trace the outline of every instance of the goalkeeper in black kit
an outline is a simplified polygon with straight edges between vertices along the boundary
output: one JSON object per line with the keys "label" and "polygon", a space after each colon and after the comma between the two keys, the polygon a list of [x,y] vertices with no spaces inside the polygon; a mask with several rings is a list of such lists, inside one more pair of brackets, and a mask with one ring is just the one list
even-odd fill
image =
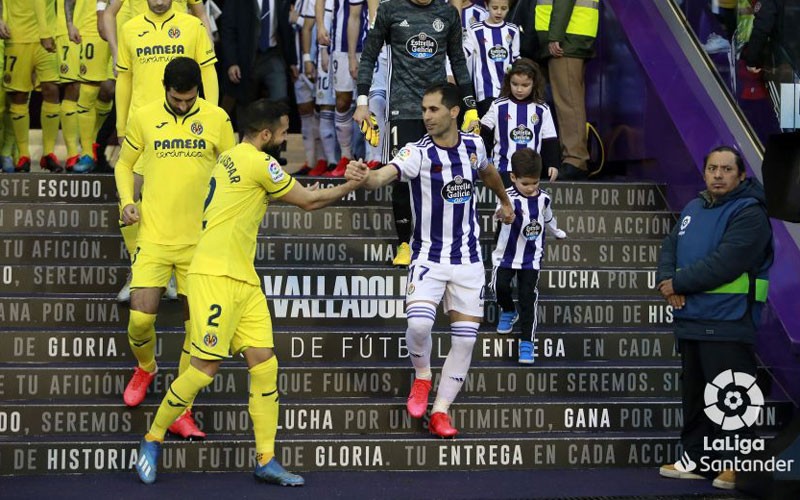
{"label": "goalkeeper in black kit", "polygon": [[[390,46],[387,83],[389,134],[383,154],[383,163],[388,163],[406,143],[415,142],[427,133],[423,122],[420,104],[425,89],[435,83],[445,82],[447,78],[446,61],[449,56],[453,75],[460,90],[465,110],[462,131],[480,131],[472,83],[462,46],[462,28],[458,11],[451,5],[438,0],[384,0],[378,7],[374,25],[369,31],[358,67],[357,92],[357,105],[353,119],[361,125],[364,120],[369,120],[368,97],[373,78],[376,60],[384,44]],[[393,187],[393,208],[399,244],[393,264],[397,266],[407,266],[410,262],[411,211],[408,184],[396,182]]]}

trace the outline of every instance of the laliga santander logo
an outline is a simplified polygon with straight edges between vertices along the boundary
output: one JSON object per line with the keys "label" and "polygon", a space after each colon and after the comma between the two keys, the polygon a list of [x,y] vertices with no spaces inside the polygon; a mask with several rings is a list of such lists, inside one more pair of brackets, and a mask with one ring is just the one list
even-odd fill
{"label": "laliga santander logo", "polygon": [[704,396],[705,406],[704,411],[709,419],[726,431],[732,431],[751,426],[756,422],[764,406],[764,397],[762,392],[756,384],[756,379],[752,375],[731,370],[726,370],[718,375],[714,380],[706,385]]}

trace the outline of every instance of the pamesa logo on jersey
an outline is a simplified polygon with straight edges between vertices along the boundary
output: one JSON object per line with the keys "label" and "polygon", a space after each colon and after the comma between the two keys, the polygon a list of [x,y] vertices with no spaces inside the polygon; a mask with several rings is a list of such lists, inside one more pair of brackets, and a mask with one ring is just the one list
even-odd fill
{"label": "pamesa logo on jersey", "polygon": [[523,124],[521,124],[511,130],[509,136],[512,141],[517,144],[526,144],[533,140],[533,132]]}
{"label": "pamesa logo on jersey", "polygon": [[471,181],[463,178],[462,176],[455,176],[453,180],[444,185],[441,192],[442,197],[445,202],[452,204],[463,204],[467,202],[472,198],[473,186]]}
{"label": "pamesa logo on jersey", "polygon": [[407,52],[413,57],[419,59],[427,59],[433,57],[436,53],[438,49],[438,44],[436,40],[425,33],[422,32],[408,39],[406,46]]}

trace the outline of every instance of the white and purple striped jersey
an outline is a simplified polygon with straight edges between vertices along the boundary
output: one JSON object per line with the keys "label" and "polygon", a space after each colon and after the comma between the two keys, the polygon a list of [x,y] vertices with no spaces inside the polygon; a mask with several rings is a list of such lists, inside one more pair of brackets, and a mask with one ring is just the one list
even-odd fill
{"label": "white and purple striped jersey", "polygon": [[471,25],[474,23],[478,23],[483,21],[489,17],[488,11],[483,7],[474,3],[473,3],[468,6],[462,8],[461,16],[462,28],[466,33]]}
{"label": "white and purple striped jersey", "polygon": [[347,30],[351,5],[362,5],[360,21],[360,35],[357,42],[356,53],[361,53],[366,36],[368,12],[367,6],[365,0],[334,0],[334,11],[332,31],[330,34],[332,46],[330,52],[336,52],[347,53],[348,49]]}
{"label": "white and purple striped jersey", "polygon": [[459,143],[450,149],[437,146],[428,134],[415,143],[407,143],[390,162],[399,172],[400,180],[410,183],[411,202],[414,228],[411,239],[412,259],[447,264],[464,264],[482,262],[479,240],[480,230],[478,222],[474,189],[478,171],[485,169],[488,164],[483,140],[476,135],[459,132]]}
{"label": "white and purple striped jersey", "polygon": [[502,97],[494,101],[487,112],[481,119],[481,125],[494,130],[494,144],[492,160],[499,172],[511,172],[510,157],[519,149],[529,148],[541,153],[542,140],[557,137],[556,131],[551,112],[547,104],[534,102],[520,101],[507,97]]}
{"label": "white and purple striped jersey", "polygon": [[515,218],[511,225],[504,224],[501,227],[496,247],[492,255],[493,266],[497,267],[515,269],[531,269],[540,270],[545,244],[545,227],[553,218],[551,206],[551,199],[548,193],[540,189],[539,194],[529,197],[522,194],[513,185],[505,190],[514,208]]}
{"label": "white and purple striped jersey", "polygon": [[466,43],[472,55],[472,72],[477,101],[498,97],[500,92],[507,68],[520,57],[520,37],[519,28],[514,24],[505,22],[496,26],[487,24],[487,21],[471,24]]}

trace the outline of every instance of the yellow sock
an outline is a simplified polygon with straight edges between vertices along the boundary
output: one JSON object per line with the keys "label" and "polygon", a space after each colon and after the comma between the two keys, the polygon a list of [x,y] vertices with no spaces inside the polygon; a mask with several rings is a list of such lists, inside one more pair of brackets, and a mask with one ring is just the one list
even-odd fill
{"label": "yellow sock", "polygon": [[10,103],[9,112],[12,123],[12,127],[18,149],[19,156],[23,156],[30,157],[29,142],[29,133],[30,123],[29,106],[27,102],[23,104]]}
{"label": "yellow sock", "polygon": [[95,107],[96,113],[96,117],[94,126],[93,131],[93,137],[96,138],[99,131],[102,126],[108,117],[111,113],[113,106],[113,102],[111,101],[105,102],[107,101],[97,100]]}
{"label": "yellow sock", "polygon": [[78,155],[78,138],[79,134],[78,115],[77,116],[78,108],[77,102],[64,99],[61,104],[61,123],[62,133],[67,149],[67,158]]}
{"label": "yellow sock", "polygon": [[140,368],[151,373],[156,369],[155,350],[156,339],[154,326],[156,315],[140,312],[142,311],[131,310],[128,328],[128,336],[129,344],[134,355],[138,362]]}
{"label": "yellow sock", "polygon": [[188,321],[184,321],[185,331],[185,335],[181,353],[179,363],[179,367],[178,374],[179,376],[183,374],[189,366],[191,358],[190,350],[191,342],[191,320],[186,320]]}
{"label": "yellow sock", "polygon": [[93,133],[95,127],[96,117],[96,110],[95,106],[100,89],[98,85],[82,84],[81,83],[79,97],[77,104],[78,108],[78,120],[82,153],[86,155],[92,155],[92,146],[97,135]]}
{"label": "yellow sock", "polygon": [[131,259],[133,259],[133,256],[136,249],[136,245],[138,233],[139,225],[137,222],[136,224],[125,226],[120,226],[120,231],[123,237],[124,243]]}
{"label": "yellow sock", "polygon": [[0,147],[0,155],[5,156],[12,156],[13,154],[15,142],[13,125],[12,124],[10,112],[7,111],[3,117],[4,124],[2,137],[0,137],[2,144]]}
{"label": "yellow sock", "polygon": [[43,156],[54,152],[54,151],[59,128],[61,104],[44,101],[41,108],[42,141],[43,145]]}
{"label": "yellow sock", "polygon": [[250,386],[249,411],[253,424],[257,458],[261,466],[267,463],[274,455],[274,446],[277,429],[279,404],[279,396],[277,388],[277,380],[278,364],[277,357],[273,356],[272,358],[249,369],[250,379]]}
{"label": "yellow sock", "polygon": [[162,402],[151,426],[149,433],[155,440],[163,439],[168,428],[191,404],[199,392],[201,390],[212,382],[213,378],[194,367],[190,365],[185,372],[172,382]]}

